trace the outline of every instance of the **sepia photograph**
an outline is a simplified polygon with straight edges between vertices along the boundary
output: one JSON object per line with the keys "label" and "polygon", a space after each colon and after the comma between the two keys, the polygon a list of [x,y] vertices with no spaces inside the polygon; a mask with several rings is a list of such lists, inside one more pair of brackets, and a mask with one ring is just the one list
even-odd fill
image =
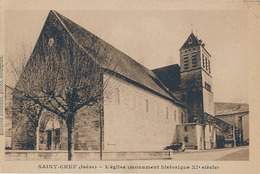
{"label": "sepia photograph", "polygon": [[[34,169],[42,172],[59,170],[70,168],[84,172],[110,172],[118,169],[122,172],[146,172],[145,170],[176,172],[185,170],[202,171],[218,171],[221,167],[218,162],[248,163],[251,158],[251,136],[249,120],[252,120],[250,98],[250,67],[249,58],[250,46],[248,9],[244,6],[240,9],[186,10],[111,10],[57,9],[50,8],[29,10],[13,9],[4,11],[4,81],[2,88],[4,92],[3,136],[3,160],[7,162],[22,161],[27,163],[36,162]],[[56,165],[56,162],[63,162],[70,165]],[[204,162],[195,164],[190,162]]]}

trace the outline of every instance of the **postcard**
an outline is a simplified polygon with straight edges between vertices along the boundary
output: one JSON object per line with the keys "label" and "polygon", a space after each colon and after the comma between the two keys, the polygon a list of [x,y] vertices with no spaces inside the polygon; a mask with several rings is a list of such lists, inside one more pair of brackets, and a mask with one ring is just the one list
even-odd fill
{"label": "postcard", "polygon": [[24,1],[1,1],[1,38],[0,77],[0,120],[1,160],[0,171],[4,173],[149,173],[256,173],[260,172],[258,155],[259,151],[258,107],[260,97],[257,88],[259,81],[259,20],[260,10],[258,2],[236,1],[124,1]]}

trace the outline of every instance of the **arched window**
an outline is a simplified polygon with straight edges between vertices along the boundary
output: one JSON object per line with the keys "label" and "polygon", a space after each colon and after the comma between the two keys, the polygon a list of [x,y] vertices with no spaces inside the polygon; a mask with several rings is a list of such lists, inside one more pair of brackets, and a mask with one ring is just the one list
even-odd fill
{"label": "arched window", "polygon": [[169,119],[169,110],[167,106],[166,109],[166,119]]}
{"label": "arched window", "polygon": [[206,70],[208,70],[208,60],[206,56]]}
{"label": "arched window", "polygon": [[211,72],[210,65],[210,60],[208,60],[208,62],[209,74]]}
{"label": "arched window", "polygon": [[188,130],[187,126],[184,126],[184,131],[187,132]]}
{"label": "arched window", "polygon": [[149,103],[148,99],[145,100],[146,108],[146,113],[150,112],[149,111]]}
{"label": "arched window", "polygon": [[114,94],[114,100],[116,104],[120,104],[120,92],[118,88],[116,88]]}
{"label": "arched window", "polygon": [[203,62],[203,68],[205,68],[205,65],[204,54],[202,54]]}

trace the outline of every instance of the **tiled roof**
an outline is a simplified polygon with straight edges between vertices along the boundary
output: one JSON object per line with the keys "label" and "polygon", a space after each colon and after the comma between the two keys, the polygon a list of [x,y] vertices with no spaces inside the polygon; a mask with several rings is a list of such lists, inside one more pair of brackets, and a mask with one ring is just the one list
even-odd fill
{"label": "tiled roof", "polygon": [[226,115],[240,113],[248,112],[249,110],[249,106],[248,104],[240,103],[227,103],[219,102],[215,102],[214,105],[215,114],[216,116],[219,115]]}
{"label": "tiled roof", "polygon": [[156,75],[150,70],[140,64],[125,54],[106,42],[77,24],[60,14],[52,10],[49,15],[54,15],[58,19],[69,34],[73,37],[74,41],[80,45],[89,55],[96,55],[92,57],[102,65],[103,67],[123,76],[124,77],[137,84],[148,89],[153,92],[169,99],[173,102],[181,104],[173,94],[169,93]]}

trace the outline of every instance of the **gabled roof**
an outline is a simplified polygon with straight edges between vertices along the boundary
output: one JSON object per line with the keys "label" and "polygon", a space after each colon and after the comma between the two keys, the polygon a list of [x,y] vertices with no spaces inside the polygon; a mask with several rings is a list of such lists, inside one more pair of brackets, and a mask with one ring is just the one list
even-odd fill
{"label": "gabled roof", "polygon": [[[64,28],[62,29],[58,25],[57,28],[58,30],[64,30],[69,33],[72,38],[87,54],[92,55],[93,59],[100,63],[100,65],[104,68],[114,72],[124,78],[122,79],[128,80],[134,84],[143,87],[143,88],[152,92],[173,102],[182,105],[177,99],[174,95],[167,91],[167,90],[156,75],[150,70],[140,64],[125,54],[106,42],[72,21],[60,14],[54,11],[50,11],[48,19],[58,20]],[[109,66],[108,63],[102,62],[109,62]]]}
{"label": "gabled roof", "polygon": [[234,114],[245,113],[249,112],[249,105],[244,103],[230,103],[218,102],[214,102],[214,106],[215,114],[216,116],[229,115]]}

